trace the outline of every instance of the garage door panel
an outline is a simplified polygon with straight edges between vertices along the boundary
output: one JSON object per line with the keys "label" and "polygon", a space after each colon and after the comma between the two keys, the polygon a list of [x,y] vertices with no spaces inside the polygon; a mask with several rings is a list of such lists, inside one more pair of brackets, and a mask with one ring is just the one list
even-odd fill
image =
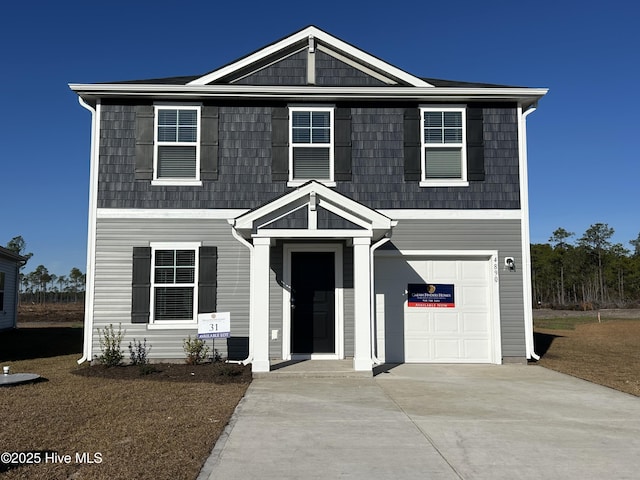
{"label": "garage door panel", "polygon": [[479,333],[482,334],[487,334],[487,321],[486,314],[482,313],[467,313],[462,315],[462,331],[466,334],[475,334]]}
{"label": "garage door panel", "polygon": [[[424,272],[428,274],[431,273],[432,277],[447,280],[453,280],[458,276],[457,271],[457,267],[455,262],[445,261],[433,261],[432,264],[431,272]],[[413,264],[418,263],[424,264],[426,262],[422,261],[423,262],[413,262]]]}
{"label": "garage door panel", "polygon": [[462,261],[459,262],[462,272],[462,276],[467,280],[471,280],[473,279],[485,281],[487,279],[489,271],[487,268],[487,261]]}
{"label": "garage door panel", "polygon": [[457,333],[460,331],[459,318],[459,313],[442,313],[438,312],[435,316],[434,323],[434,333],[438,334],[443,333]]}
{"label": "garage door panel", "polygon": [[428,361],[427,359],[433,356],[431,342],[428,338],[411,338],[405,340],[405,358],[401,361],[410,362],[424,362]]}
{"label": "garage door panel", "polygon": [[426,317],[421,315],[412,315],[410,314],[405,316],[405,321],[404,328],[405,334],[408,333],[412,335],[427,335],[430,331],[430,323]]}
{"label": "garage door panel", "polygon": [[477,286],[473,285],[471,286],[464,286],[460,288],[460,300],[456,299],[456,303],[460,302],[462,307],[468,308],[471,307],[476,307],[485,310],[487,309],[489,301],[489,288],[485,286]]}
{"label": "garage door panel", "polygon": [[479,339],[475,340],[471,339],[468,339],[463,341],[463,346],[465,353],[464,357],[470,361],[485,361],[489,354],[489,342],[485,339]]}
{"label": "garage door panel", "polygon": [[435,347],[435,359],[442,361],[448,361],[460,358],[459,343],[459,339],[439,339],[434,341]]}

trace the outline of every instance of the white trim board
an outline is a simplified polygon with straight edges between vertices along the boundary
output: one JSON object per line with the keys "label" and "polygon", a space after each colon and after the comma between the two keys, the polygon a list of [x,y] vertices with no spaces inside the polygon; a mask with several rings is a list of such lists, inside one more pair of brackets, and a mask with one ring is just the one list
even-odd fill
{"label": "white trim board", "polygon": [[[250,209],[130,209],[108,208],[97,208],[97,218],[112,219],[159,219],[163,218],[172,219],[233,219],[247,213]],[[440,219],[483,220],[503,219],[508,220],[521,220],[525,213],[521,210],[494,210],[482,209],[478,210],[418,209],[377,209],[378,213],[394,220],[436,220]],[[325,203],[323,207],[327,208]]]}
{"label": "white trim board", "polygon": [[494,210],[484,209],[470,210],[426,209],[378,209],[379,213],[394,220],[459,220],[492,220],[496,219],[515,220],[521,220],[523,216],[522,210]]}
{"label": "white trim board", "polygon": [[249,209],[123,209],[97,208],[97,218],[106,219],[192,219],[225,220],[235,218],[249,211]]}

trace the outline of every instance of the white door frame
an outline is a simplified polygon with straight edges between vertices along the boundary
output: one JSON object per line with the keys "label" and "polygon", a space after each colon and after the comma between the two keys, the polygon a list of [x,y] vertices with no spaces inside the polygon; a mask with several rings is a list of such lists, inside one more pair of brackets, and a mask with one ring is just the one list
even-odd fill
{"label": "white door frame", "polygon": [[[310,359],[323,359],[332,360],[344,358],[344,312],[343,279],[343,247],[341,243],[284,243],[283,248],[283,280],[284,284],[283,295],[282,356],[283,360]],[[291,355],[291,294],[290,290],[291,278],[291,252],[334,252],[335,272],[335,353],[327,353],[303,355]]]}

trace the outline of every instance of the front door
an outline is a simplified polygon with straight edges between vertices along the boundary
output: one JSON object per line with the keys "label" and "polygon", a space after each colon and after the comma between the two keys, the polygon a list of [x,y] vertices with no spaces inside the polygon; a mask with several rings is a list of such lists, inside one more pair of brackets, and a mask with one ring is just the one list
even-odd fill
{"label": "front door", "polygon": [[291,252],[291,350],[293,354],[336,353],[335,342],[335,261],[333,252]]}

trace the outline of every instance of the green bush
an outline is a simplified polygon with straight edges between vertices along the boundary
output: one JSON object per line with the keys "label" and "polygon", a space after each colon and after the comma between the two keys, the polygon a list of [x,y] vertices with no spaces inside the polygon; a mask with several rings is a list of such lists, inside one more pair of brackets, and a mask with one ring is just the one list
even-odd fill
{"label": "green bush", "polygon": [[183,347],[187,357],[185,362],[190,365],[196,365],[206,361],[209,352],[209,348],[204,340],[195,337],[192,341],[190,335],[187,339],[183,340]]}
{"label": "green bush", "polygon": [[136,341],[135,337],[132,344],[132,342],[129,343],[129,348],[131,363],[134,365],[145,365],[149,363],[148,358],[148,354],[151,349],[151,346],[147,347],[147,342],[145,337],[144,342]]}
{"label": "green bush", "polygon": [[114,329],[112,324],[102,330],[98,328],[99,343],[102,353],[97,359],[99,362],[108,367],[114,367],[120,365],[124,357],[124,356],[120,348],[121,342],[124,335],[119,324],[117,332]]}

